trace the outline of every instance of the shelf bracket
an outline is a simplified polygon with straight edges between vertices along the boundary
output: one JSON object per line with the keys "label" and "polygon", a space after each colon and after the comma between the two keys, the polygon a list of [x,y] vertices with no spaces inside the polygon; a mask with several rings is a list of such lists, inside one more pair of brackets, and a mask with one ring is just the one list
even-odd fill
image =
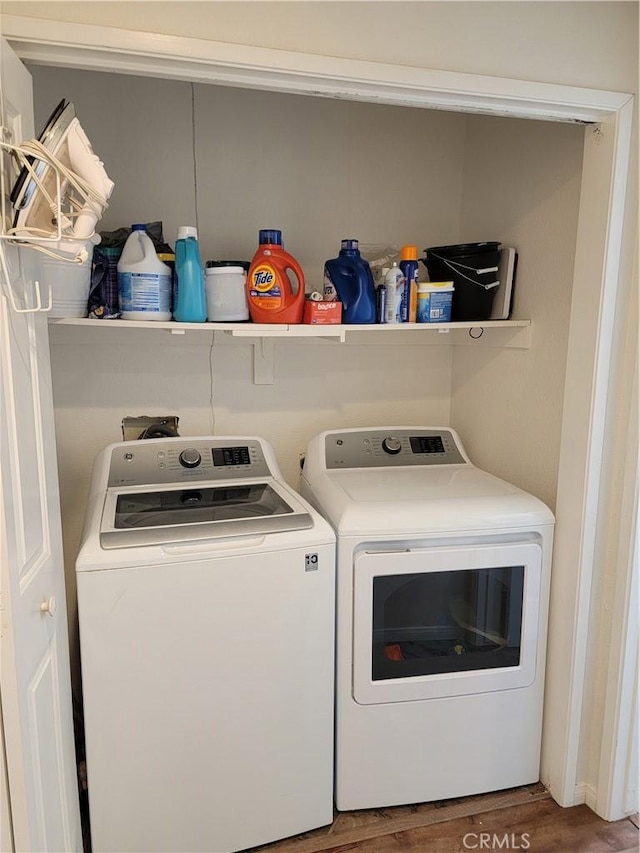
{"label": "shelf bracket", "polygon": [[272,338],[264,337],[252,343],[253,349],[253,366],[254,378],[253,380],[255,385],[274,385],[275,342]]}

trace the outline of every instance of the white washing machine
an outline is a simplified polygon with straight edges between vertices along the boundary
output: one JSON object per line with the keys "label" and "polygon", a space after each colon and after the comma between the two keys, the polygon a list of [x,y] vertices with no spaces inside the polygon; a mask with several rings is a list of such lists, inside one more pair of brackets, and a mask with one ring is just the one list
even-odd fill
{"label": "white washing machine", "polygon": [[392,428],[331,430],[312,438],[307,450],[301,483],[301,493],[329,519],[337,534],[336,805],[341,811],[438,800],[522,785],[538,781],[553,515],[538,499],[472,465],[457,434],[449,428]]}
{"label": "white washing machine", "polygon": [[258,437],[203,437],[135,441],[111,445],[96,459],[77,571],[77,578],[91,832],[94,851],[206,851],[225,853],[255,846],[332,822],[333,816],[333,719],[335,536],[330,526],[283,481],[270,446]]}

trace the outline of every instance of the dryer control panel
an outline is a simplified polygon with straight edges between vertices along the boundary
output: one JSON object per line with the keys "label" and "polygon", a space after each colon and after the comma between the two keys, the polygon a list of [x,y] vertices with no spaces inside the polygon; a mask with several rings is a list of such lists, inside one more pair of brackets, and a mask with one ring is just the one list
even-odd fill
{"label": "dryer control panel", "polygon": [[327,469],[419,466],[425,466],[459,464],[470,464],[452,431],[445,429],[422,429],[400,428],[398,429],[371,429],[328,433],[325,437],[325,460]]}
{"label": "dryer control panel", "polygon": [[241,479],[273,476],[260,443],[257,439],[219,440],[211,439],[192,439],[185,437],[124,442],[113,447],[110,460],[108,487],[127,486]]}

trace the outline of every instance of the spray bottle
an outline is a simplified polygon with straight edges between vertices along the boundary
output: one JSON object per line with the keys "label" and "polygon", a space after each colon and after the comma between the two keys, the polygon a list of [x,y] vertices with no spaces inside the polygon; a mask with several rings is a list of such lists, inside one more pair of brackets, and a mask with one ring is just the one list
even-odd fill
{"label": "spray bottle", "polygon": [[386,293],[385,316],[386,323],[391,324],[401,322],[400,316],[402,293],[404,285],[404,275],[394,260],[392,267],[386,272],[384,280],[384,285]]}
{"label": "spray bottle", "polygon": [[401,250],[401,255],[400,268],[404,275],[405,279],[402,296],[401,309],[400,313],[402,322],[416,322],[418,268],[417,247],[413,245],[404,245]]}

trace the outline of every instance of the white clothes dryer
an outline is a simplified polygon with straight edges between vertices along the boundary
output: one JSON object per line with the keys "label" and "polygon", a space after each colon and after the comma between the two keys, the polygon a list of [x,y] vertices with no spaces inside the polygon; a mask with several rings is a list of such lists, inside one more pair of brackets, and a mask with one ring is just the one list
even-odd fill
{"label": "white clothes dryer", "polygon": [[236,851],[309,830],[333,820],[333,714],[335,535],[326,521],[283,481],[273,451],[264,440],[253,437],[202,437],[135,441],[110,445],[96,459],[77,571],[89,804],[93,849],[99,851]]}
{"label": "white clothes dryer", "polygon": [[325,431],[308,444],[301,481],[301,493],[324,514],[337,532],[336,755],[336,805],[341,811],[438,800],[528,784],[538,780],[551,554],[554,519],[549,509],[536,498],[472,465],[457,434],[450,428],[394,427]]}

